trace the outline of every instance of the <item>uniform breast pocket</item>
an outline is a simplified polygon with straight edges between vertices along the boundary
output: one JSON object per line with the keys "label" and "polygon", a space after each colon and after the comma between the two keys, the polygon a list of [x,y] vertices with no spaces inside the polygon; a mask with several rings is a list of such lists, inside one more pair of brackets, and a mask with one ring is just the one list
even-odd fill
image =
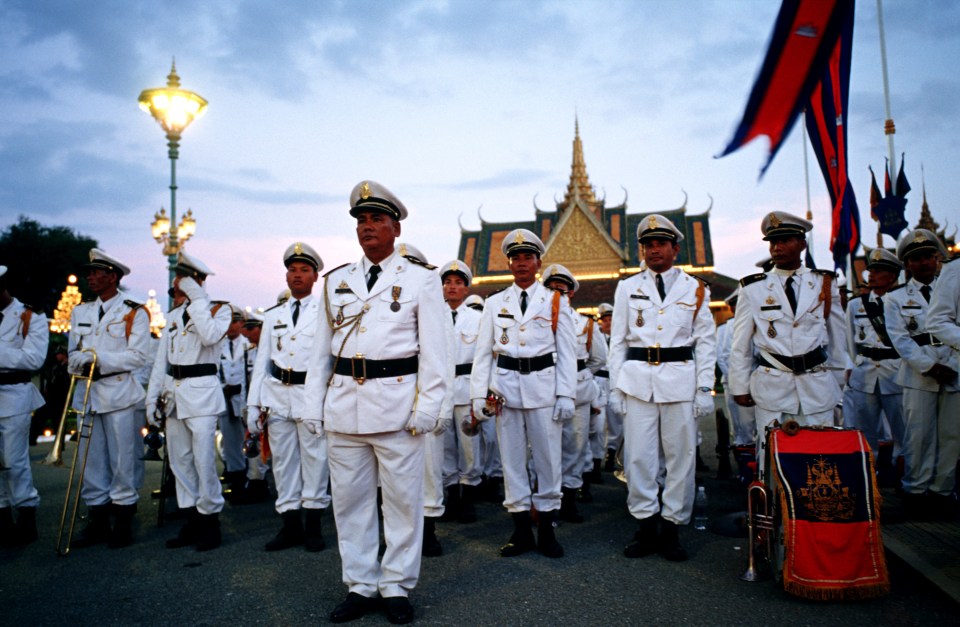
{"label": "uniform breast pocket", "polygon": [[462,332],[458,335],[460,335],[460,339],[463,344],[470,345],[475,343],[478,337],[478,333],[468,333]]}
{"label": "uniform breast pocket", "polygon": [[516,325],[516,321],[512,318],[498,317],[494,319],[494,326],[495,340],[501,344],[508,344],[515,333],[514,328]]}
{"label": "uniform breast pocket", "polygon": [[397,285],[380,294],[376,305],[377,313],[377,319],[382,322],[398,324],[411,324],[415,319],[415,308],[412,294],[405,293]]}
{"label": "uniform breast pocket", "polygon": [[690,327],[692,324],[695,312],[695,304],[678,303],[673,308],[669,320],[674,326],[685,327]]}
{"label": "uniform breast pocket", "polygon": [[628,303],[628,325],[641,327],[651,321],[651,316],[652,302],[648,299],[631,299]]}
{"label": "uniform breast pocket", "polygon": [[539,340],[547,340],[552,333],[552,321],[548,319],[538,317],[531,321],[534,337]]}
{"label": "uniform breast pocket", "polygon": [[767,323],[776,322],[780,320],[784,317],[784,312],[781,310],[771,310],[767,311],[763,311],[759,312],[758,317],[758,321],[762,323]]}
{"label": "uniform breast pocket", "polygon": [[106,332],[109,337],[115,340],[125,340],[126,334],[126,323],[122,321],[119,322],[111,323],[106,327]]}

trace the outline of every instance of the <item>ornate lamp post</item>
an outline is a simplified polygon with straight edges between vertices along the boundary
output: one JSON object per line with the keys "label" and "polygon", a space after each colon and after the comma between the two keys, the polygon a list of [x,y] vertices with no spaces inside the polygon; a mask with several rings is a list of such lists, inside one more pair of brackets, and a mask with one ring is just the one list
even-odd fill
{"label": "ornate lamp post", "polygon": [[196,93],[180,88],[180,79],[177,74],[174,61],[166,87],[147,89],[142,91],[139,97],[140,108],[152,115],[165,131],[168,142],[168,153],[171,165],[171,207],[169,219],[163,209],[155,215],[155,219],[151,226],[154,238],[163,245],[163,254],[168,256],[169,268],[169,282],[172,287],[177,254],[183,244],[195,231],[196,224],[189,210],[178,226],[176,219],[176,161],[179,155],[179,143],[182,133],[191,122],[204,114],[208,105],[207,101]]}

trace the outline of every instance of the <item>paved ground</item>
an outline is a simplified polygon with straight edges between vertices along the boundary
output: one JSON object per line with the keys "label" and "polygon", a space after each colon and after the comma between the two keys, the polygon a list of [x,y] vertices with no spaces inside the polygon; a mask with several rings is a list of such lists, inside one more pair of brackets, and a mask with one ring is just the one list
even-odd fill
{"label": "paved ground", "polygon": [[[446,553],[442,557],[424,560],[420,584],[412,596],[420,625],[668,624],[721,625],[735,624],[780,625],[960,625],[959,606],[901,559],[888,552],[894,591],[889,596],[871,601],[838,603],[810,602],[789,596],[770,582],[747,584],[737,578],[745,566],[745,540],[686,528],[680,534],[692,560],[677,565],[655,556],[639,560],[626,560],[620,552],[636,527],[626,512],[624,488],[607,473],[603,485],[594,487],[595,503],[583,506],[590,519],[582,525],[564,525],[557,533],[568,554],[556,561],[532,553],[511,560],[498,557],[497,548],[511,532],[510,519],[497,504],[480,505],[480,520],[474,524],[441,523],[438,531]],[[166,550],[162,542],[177,532],[176,522],[157,529],[155,504],[146,494],[158,484],[159,462],[149,462],[135,545],[119,551],[96,546],[58,558],[53,549],[67,470],[35,464],[35,478],[44,500],[40,508],[41,540],[24,549],[0,551],[0,599],[3,603],[2,623],[11,625],[250,624],[297,624],[326,621],[329,611],[344,597],[332,515],[323,517],[329,549],[312,555],[296,549],[267,554],[261,548],[280,526],[271,504],[229,507],[223,513],[224,546],[203,555],[190,549]],[[697,476],[708,492],[712,522],[743,508],[744,492],[731,480],[715,480],[716,459],[705,455],[712,471]],[[387,624],[384,615],[369,615],[355,625]],[[44,458],[49,444],[32,448],[34,461]],[[944,568],[956,569],[958,561],[947,556]],[[709,434],[703,450],[713,450]]]}

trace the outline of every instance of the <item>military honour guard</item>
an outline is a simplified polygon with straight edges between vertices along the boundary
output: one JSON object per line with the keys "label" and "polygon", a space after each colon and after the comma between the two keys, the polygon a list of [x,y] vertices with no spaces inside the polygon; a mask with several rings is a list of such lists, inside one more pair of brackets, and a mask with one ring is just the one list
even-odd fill
{"label": "military honour guard", "polygon": [[[630,558],[644,557],[658,552],[666,559],[679,562],[688,558],[679,538],[679,527],[690,523],[694,503],[697,436],[697,419],[714,409],[712,394],[715,363],[715,325],[709,309],[709,289],[702,281],[674,267],[684,235],[664,216],[652,213],[641,221],[636,231],[646,268],[619,283],[615,297],[609,359],[611,398],[624,417],[624,470],[628,487],[627,503],[630,514],[639,521],[639,528],[623,553]],[[662,496],[658,499],[660,470],[664,471]]]}
{"label": "military honour guard", "polygon": [[40,499],[32,478],[29,450],[29,434],[32,412],[45,404],[42,396],[31,380],[46,360],[49,338],[48,323],[45,315],[20,302],[8,291],[8,268],[0,264],[0,546],[8,547],[29,544],[37,539],[36,512]]}
{"label": "military honour guard", "polygon": [[275,507],[284,523],[277,535],[264,546],[268,552],[303,545],[307,551],[316,552],[325,548],[321,521],[322,513],[330,504],[326,443],[322,423],[305,418],[314,411],[308,406],[316,400],[306,395],[307,370],[315,350],[317,326],[325,318],[320,302],[312,293],[323,265],[320,257],[313,248],[300,241],[287,247],[283,257],[290,296],[287,300],[264,312],[263,335],[259,345],[247,403],[247,427],[252,436],[266,430],[272,457],[272,468],[278,495]]}
{"label": "military honour guard", "polygon": [[927,327],[931,296],[937,286],[940,261],[947,256],[942,244],[934,233],[925,229],[917,229],[903,235],[898,243],[897,256],[903,263],[909,279],[900,287],[889,292],[884,298],[884,313],[887,332],[901,359],[897,381],[903,388],[904,437],[902,447],[904,466],[902,485],[906,512],[917,518],[938,517],[955,511],[955,502],[950,497],[954,487],[960,442],[960,383],[958,377],[956,351]]}
{"label": "military honour guard", "polygon": [[220,453],[224,468],[223,479],[228,488],[230,501],[234,491],[241,492],[245,485],[247,465],[243,452],[243,445],[246,428],[243,418],[246,404],[247,385],[244,360],[246,353],[247,342],[240,332],[244,323],[244,313],[238,308],[233,308],[231,322],[222,346],[219,364],[219,374],[226,405],[226,412],[219,417],[220,445]]}
{"label": "military honour guard", "polygon": [[221,544],[219,513],[225,505],[217,468],[215,435],[219,416],[227,411],[218,375],[221,345],[232,319],[231,306],[221,301],[211,301],[203,284],[213,272],[198,258],[179,252],[175,267],[174,298],[183,302],[168,313],[168,325],[158,350],[147,393],[147,418],[153,425],[165,427],[170,467],[175,477],[178,506],[186,512],[186,521],[177,536],[166,541],[167,548],[194,546],[199,552],[214,549]]}
{"label": "military honour guard", "polygon": [[[744,451],[754,446],[756,437],[756,420],[753,406],[741,406],[735,402],[729,388],[729,360],[733,338],[733,317],[717,327],[717,364],[721,372],[721,381],[724,391],[724,405],[730,418],[733,435],[732,445],[736,451]],[[724,300],[735,316],[739,300],[739,288]],[[738,453],[737,458],[738,464],[743,464],[742,455]]]}
{"label": "military honour guard", "polygon": [[[137,509],[139,476],[137,470],[143,451],[141,428],[136,419],[137,405],[144,400],[145,392],[133,373],[147,362],[150,351],[150,315],[142,304],[122,298],[119,291],[120,279],[131,272],[127,266],[99,249],[91,249],[85,270],[88,287],[98,297],[93,301],[82,303],[72,310],[68,352],[68,369],[73,374],[87,375],[90,364],[96,361],[89,392],[89,401],[83,421],[89,424],[89,443],[81,495],[88,508],[88,523],[73,544],[77,549],[106,541],[112,549],[132,545],[132,521]],[[84,392],[80,385],[73,399],[75,409],[82,409]]]}
{"label": "military honour guard", "polygon": [[[436,272],[394,250],[408,211],[402,202],[382,184],[367,180],[356,185],[350,195],[350,213],[356,220],[356,234],[364,255],[358,262],[339,267],[326,275],[314,354],[308,378],[309,420],[321,421],[327,436],[332,495],[342,566],[342,577],[349,590],[347,598],[330,613],[331,622],[353,621],[375,608],[381,596],[390,622],[397,624],[412,622],[415,613],[408,597],[419,579],[423,533],[424,499],[424,436],[436,428],[446,390],[448,361],[444,328],[449,318]],[[380,543],[377,495],[378,481],[382,492],[384,554],[378,559]]]}
{"label": "military honour guard", "polygon": [[[594,374],[604,400],[603,415],[603,422],[605,431],[603,439],[605,450],[603,470],[609,472],[614,472],[616,465],[616,456],[622,442],[623,416],[617,413],[617,409],[610,401],[610,378],[608,363]],[[601,303],[598,307],[598,325],[607,346],[609,362],[609,347],[613,316],[613,305],[609,303]]]}
{"label": "military honour guard", "polygon": [[[834,273],[808,269],[801,261],[807,245],[806,235],[813,227],[809,221],[781,211],[774,211],[764,217],[760,226],[764,241],[768,241],[774,267],[770,270],[745,277],[740,283],[729,362],[729,391],[738,405],[755,409],[757,442],[764,444],[766,428],[776,420],[782,424],[792,418],[802,425],[833,426],[834,411],[841,401],[844,372],[848,362],[844,314]],[[764,455],[758,451],[758,461],[762,468]]]}
{"label": "military honour guard", "polygon": [[[545,248],[539,238],[527,229],[515,229],[504,238],[501,249],[507,258],[514,281],[507,289],[486,298],[471,375],[471,396],[474,416],[481,420],[495,418],[505,485],[504,505],[513,518],[514,531],[500,552],[503,557],[513,557],[534,549],[549,557],[563,557],[563,548],[556,538],[554,526],[561,505],[563,421],[573,420],[577,387],[577,370],[573,313],[565,296],[544,286],[537,279]],[[534,507],[537,512],[537,539],[533,536],[531,512]],[[536,480],[534,485],[528,472],[528,454]]]}

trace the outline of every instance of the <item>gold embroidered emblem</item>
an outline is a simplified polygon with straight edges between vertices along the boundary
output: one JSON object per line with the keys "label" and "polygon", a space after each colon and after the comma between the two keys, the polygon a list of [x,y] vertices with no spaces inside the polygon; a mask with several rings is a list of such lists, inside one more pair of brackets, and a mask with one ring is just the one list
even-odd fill
{"label": "gold embroidered emblem", "polygon": [[777,332],[774,326],[774,324],[772,320],[769,321],[769,326],[767,332],[767,336],[772,339],[777,337]]}
{"label": "gold embroidered emblem", "polygon": [[404,257],[408,255],[407,247],[405,243],[401,243],[399,247],[399,254]]}
{"label": "gold embroidered emblem", "polygon": [[372,194],[371,189],[368,182],[364,181],[361,186],[360,191],[360,199],[368,199]]}
{"label": "gold embroidered emblem", "polygon": [[871,254],[871,259],[874,261],[880,261],[881,259],[881,253],[879,249],[875,249]]}
{"label": "gold embroidered emblem", "polygon": [[648,229],[654,229],[658,228],[658,224],[657,220],[655,216],[650,216],[648,220]]}
{"label": "gold embroidered emblem", "polygon": [[782,222],[778,217],[776,214],[771,214],[771,217],[769,223],[771,227],[776,228],[780,227],[782,223]]}
{"label": "gold embroidered emblem", "polygon": [[777,302],[776,301],[772,296],[768,296],[765,302],[765,304],[769,305],[773,305]]}
{"label": "gold embroidered emblem", "polygon": [[915,243],[919,243],[928,241],[928,239],[924,233],[923,232],[917,231],[914,236],[913,241]]}
{"label": "gold embroidered emblem", "polygon": [[294,254],[299,255],[303,254],[303,248],[301,242],[296,242],[294,246]]}
{"label": "gold embroidered emblem", "polygon": [[807,464],[807,474],[806,487],[797,489],[797,495],[810,515],[820,521],[841,521],[853,518],[855,511],[855,498],[850,493],[850,488],[844,486],[836,464],[830,464],[824,457],[819,457],[812,466]]}
{"label": "gold embroidered emblem", "polygon": [[636,326],[640,327],[644,326],[645,322],[643,317],[643,313],[642,309],[638,309],[638,313],[636,321]]}
{"label": "gold embroidered emblem", "polygon": [[521,244],[525,242],[525,239],[522,232],[518,230],[514,240],[516,244]]}
{"label": "gold embroidered emblem", "polygon": [[508,344],[509,340],[507,333],[507,329],[504,327],[502,331],[502,334],[499,340],[501,344],[505,345]]}
{"label": "gold embroidered emblem", "polygon": [[449,271],[458,271],[459,269],[459,265],[457,261],[453,261],[451,265],[449,269],[451,270]]}
{"label": "gold embroidered emblem", "polygon": [[343,280],[342,280],[338,287],[338,289],[349,289],[349,287],[347,283]]}

